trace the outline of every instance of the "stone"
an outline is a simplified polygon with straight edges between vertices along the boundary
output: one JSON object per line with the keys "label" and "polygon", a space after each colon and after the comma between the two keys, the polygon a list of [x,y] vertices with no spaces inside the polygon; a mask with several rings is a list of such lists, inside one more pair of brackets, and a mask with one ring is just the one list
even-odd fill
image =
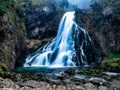
{"label": "stone", "polygon": [[76,86],[75,89],[76,90],[86,90],[84,87],[80,86]]}
{"label": "stone", "polygon": [[10,79],[1,79],[0,82],[0,88],[4,88],[3,89],[7,88],[12,89],[12,88],[16,89],[16,90],[20,88],[19,86],[14,84],[14,82]]}
{"label": "stone", "polygon": [[100,86],[99,85],[98,90],[107,90],[107,87],[105,86]]}
{"label": "stone", "polygon": [[53,87],[53,90],[55,90],[57,86],[55,84],[51,87]]}
{"label": "stone", "polygon": [[1,76],[0,78],[0,82],[4,80]]}
{"label": "stone", "polygon": [[39,29],[37,26],[33,31],[32,34],[34,36],[38,35]]}
{"label": "stone", "polygon": [[3,22],[7,22],[8,21],[8,17],[5,13],[3,17]]}
{"label": "stone", "polygon": [[26,86],[19,89],[20,90],[33,90],[29,87]]}
{"label": "stone", "polygon": [[60,84],[61,82],[61,80],[57,79],[59,80],[55,79],[51,79],[53,78],[49,79],[51,78],[47,79],[49,80],[49,82],[56,84]]}
{"label": "stone", "polygon": [[87,83],[85,84],[84,85],[85,89],[90,90],[97,90],[96,86],[91,83]]}
{"label": "stone", "polygon": [[21,79],[21,74],[16,74],[16,76],[15,76],[17,81],[20,81]]}
{"label": "stone", "polygon": [[70,79],[67,79],[63,80],[63,82],[69,84],[67,83],[71,83],[71,80]]}
{"label": "stone", "polygon": [[90,78],[91,83],[98,85],[102,85],[106,83],[107,81],[105,79],[101,78],[93,77],[95,78]]}
{"label": "stone", "polygon": [[46,88],[47,83],[45,82],[39,82],[34,80],[30,80],[28,81],[24,82],[26,83],[21,83],[21,86],[26,86],[36,88],[40,88],[38,87],[45,86]]}
{"label": "stone", "polygon": [[84,75],[75,75],[72,79],[72,81],[77,82],[83,83],[88,82],[88,77]]}
{"label": "stone", "polygon": [[108,90],[120,90],[120,80],[112,80],[112,82],[110,82],[110,89]]}
{"label": "stone", "polygon": [[105,16],[109,16],[114,14],[113,7],[108,6],[104,8],[106,9],[103,10],[103,15]]}
{"label": "stone", "polygon": [[66,87],[61,85],[58,85],[56,90],[66,90]]}

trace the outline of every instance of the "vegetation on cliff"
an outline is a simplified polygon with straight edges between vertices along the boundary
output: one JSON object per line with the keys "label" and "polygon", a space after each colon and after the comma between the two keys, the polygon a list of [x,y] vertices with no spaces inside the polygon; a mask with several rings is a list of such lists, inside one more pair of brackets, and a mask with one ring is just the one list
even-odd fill
{"label": "vegetation on cliff", "polygon": [[[20,0],[1,0],[0,3],[0,69],[4,69],[3,68],[7,70],[14,68],[15,62],[15,61],[18,56],[19,51],[17,49],[18,45],[20,48],[20,42],[24,39],[22,38],[26,35],[25,31],[24,18],[21,17],[21,15],[24,15],[22,11],[22,7],[20,3]],[[23,46],[22,44],[21,46]]]}
{"label": "vegetation on cliff", "polygon": [[1,14],[4,14],[5,13],[8,17],[11,24],[14,25],[15,15],[15,13],[21,10],[22,10],[22,6],[20,4],[20,0],[1,0],[0,3],[0,10]]}

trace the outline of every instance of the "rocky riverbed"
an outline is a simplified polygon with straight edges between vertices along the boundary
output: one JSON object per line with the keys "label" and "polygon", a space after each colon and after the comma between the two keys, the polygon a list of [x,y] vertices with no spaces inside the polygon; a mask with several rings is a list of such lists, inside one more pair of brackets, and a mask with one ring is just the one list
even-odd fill
{"label": "rocky riverbed", "polygon": [[1,77],[0,78],[0,90],[120,90],[120,75],[119,73],[103,72],[102,72],[100,76],[98,75],[89,75],[88,73],[84,73],[79,70],[69,69],[64,71],[59,72],[45,73],[46,72],[36,73],[13,73],[15,72],[9,73],[10,72],[4,73],[5,74]]}

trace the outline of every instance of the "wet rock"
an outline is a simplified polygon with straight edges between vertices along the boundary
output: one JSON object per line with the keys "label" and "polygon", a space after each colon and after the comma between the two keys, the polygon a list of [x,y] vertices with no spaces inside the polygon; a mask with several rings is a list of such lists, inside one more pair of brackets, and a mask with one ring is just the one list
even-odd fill
{"label": "wet rock", "polygon": [[105,79],[101,78],[99,78],[95,77],[94,79],[94,77],[89,79],[91,82],[92,83],[96,85],[105,85],[107,81]]}
{"label": "wet rock", "polygon": [[85,84],[84,85],[85,89],[90,90],[97,90],[96,86],[91,83],[87,83]]}
{"label": "wet rock", "polygon": [[120,76],[120,73],[110,72],[103,72],[103,74],[110,76]]}
{"label": "wet rock", "polygon": [[77,82],[84,83],[89,81],[89,78],[85,75],[75,75],[71,80],[75,82]]}
{"label": "wet rock", "polygon": [[107,80],[117,79],[115,78],[120,79],[120,73],[110,72],[103,72],[104,75],[102,76]]}
{"label": "wet rock", "polygon": [[55,76],[60,79],[64,79],[64,73],[62,72],[58,73],[55,73]]}

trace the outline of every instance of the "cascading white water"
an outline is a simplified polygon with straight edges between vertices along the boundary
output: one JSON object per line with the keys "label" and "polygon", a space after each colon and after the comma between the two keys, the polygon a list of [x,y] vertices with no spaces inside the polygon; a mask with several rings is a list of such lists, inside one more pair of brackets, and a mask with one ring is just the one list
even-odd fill
{"label": "cascading white water", "polygon": [[[77,65],[78,66],[84,66],[88,65],[88,58],[92,59],[91,56],[92,56],[90,52],[89,54],[91,55],[86,56],[85,51],[86,53],[87,48],[84,50],[83,48],[87,46],[91,48],[91,44],[92,42],[87,32],[83,29],[78,26],[74,20],[75,16],[75,12],[73,11],[74,12],[69,12],[65,13],[61,20],[58,31],[56,38],[52,40],[52,41],[48,43],[41,49],[34,53],[30,55],[26,58],[26,62],[24,63],[24,67],[39,67],[43,66],[54,67],[74,66],[73,67]],[[81,38],[81,42],[80,40]]]}

